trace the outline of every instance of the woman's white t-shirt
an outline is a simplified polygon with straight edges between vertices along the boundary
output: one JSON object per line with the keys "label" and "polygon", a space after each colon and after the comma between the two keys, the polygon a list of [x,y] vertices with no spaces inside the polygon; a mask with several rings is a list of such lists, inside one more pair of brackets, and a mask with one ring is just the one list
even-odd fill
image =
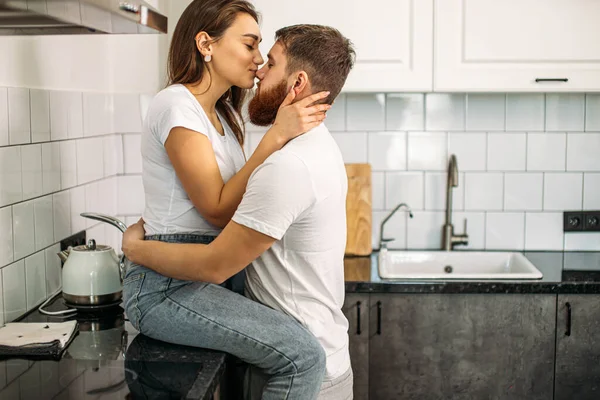
{"label": "woman's white t-shirt", "polygon": [[245,162],[244,153],[235,135],[224,119],[220,118],[225,134],[221,135],[214,127],[199,103],[189,90],[184,85],[176,84],[166,88],[158,93],[151,102],[144,122],[141,145],[143,171],[142,175],[145,194],[145,208],[143,215],[147,234],[159,234],[190,233],[204,235],[217,235],[222,230],[208,223],[195,208],[178,178],[166,152],[164,145],[172,128],[181,127],[195,131],[208,137],[212,145],[223,181],[226,182],[241,169]]}

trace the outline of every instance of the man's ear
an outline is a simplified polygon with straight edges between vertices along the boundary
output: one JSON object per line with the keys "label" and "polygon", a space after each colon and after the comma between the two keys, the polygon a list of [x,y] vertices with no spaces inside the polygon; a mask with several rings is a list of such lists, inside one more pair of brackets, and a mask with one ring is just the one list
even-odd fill
{"label": "man's ear", "polygon": [[305,71],[301,71],[296,74],[296,78],[293,84],[293,89],[295,92],[296,96],[297,96],[304,91],[308,89],[310,89],[310,84],[308,76],[306,72]]}
{"label": "man's ear", "polygon": [[197,34],[195,38],[196,44],[196,46],[199,52],[204,56],[208,55],[212,55],[212,38],[206,32],[202,31]]}

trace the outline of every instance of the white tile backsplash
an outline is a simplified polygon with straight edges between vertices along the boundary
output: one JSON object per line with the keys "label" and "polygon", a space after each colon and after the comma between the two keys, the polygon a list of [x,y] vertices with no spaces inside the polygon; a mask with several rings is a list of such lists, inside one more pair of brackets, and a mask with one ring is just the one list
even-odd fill
{"label": "white tile backsplash", "polygon": [[43,179],[43,194],[53,193],[61,189],[61,178],[60,173],[61,169],[60,144],[55,142],[42,144],[42,157]]}
{"label": "white tile backsplash", "polygon": [[140,104],[140,97],[138,94],[124,93],[120,93],[113,96],[114,106],[114,132],[123,133],[137,133],[142,131],[142,122]]}
{"label": "white tile backsplash", "polygon": [[508,93],[506,97],[506,131],[524,131],[528,132],[535,131],[543,131],[545,124],[545,98],[544,94]]}
{"label": "white tile backsplash", "polygon": [[57,244],[50,247],[45,250],[45,263],[46,285],[46,291],[49,296],[56,292],[62,285],[62,275],[61,262],[57,254],[60,252],[60,246],[61,245]]}
{"label": "white tile backsplash", "polygon": [[585,173],[584,176],[583,201],[583,209],[588,210],[600,210],[600,173]]}
{"label": "white tile backsplash", "polygon": [[85,137],[109,134],[114,132],[114,108],[113,95],[104,93],[83,93],[83,132]]}
{"label": "white tile backsplash", "polygon": [[66,98],[66,104],[67,118],[66,122],[67,126],[67,135],[69,139],[80,138],[84,136],[83,127],[83,104],[82,93],[76,92],[68,92],[65,94]]}
{"label": "white tile backsplash", "polygon": [[368,134],[368,160],[373,170],[390,171],[406,170],[407,166],[407,136],[405,132],[378,132]]}
{"label": "white tile backsplash", "polygon": [[383,131],[385,128],[385,94],[358,94],[352,93],[346,95],[346,129],[349,131]]}
{"label": "white tile backsplash", "polygon": [[461,94],[451,94],[431,93],[425,95],[425,129],[428,131],[465,131],[465,95]]}
{"label": "white tile backsplash", "polygon": [[35,245],[36,251],[38,251],[53,244],[54,242],[53,204],[51,194],[34,200],[34,219],[35,241]]}
{"label": "white tile backsplash", "polygon": [[425,128],[425,98],[424,94],[397,94],[393,93],[387,95],[386,104],[386,130],[391,131],[423,131]]}
{"label": "white tile backsplash", "polygon": [[566,165],[566,134],[562,133],[531,133],[527,135],[527,171],[565,171]]}
{"label": "white tile backsplash", "polygon": [[8,112],[8,88],[0,88],[0,146],[5,146],[9,145]]}
{"label": "white tile backsplash", "polygon": [[430,171],[445,170],[448,158],[447,134],[439,132],[429,133],[431,132],[410,132],[408,135],[408,170],[421,170]]}
{"label": "white tile backsplash", "polygon": [[26,200],[41,196],[43,194],[42,171],[42,145],[38,144],[21,146],[22,181],[23,200]]}
{"label": "white tile backsplash", "polygon": [[448,153],[456,155],[458,167],[462,171],[485,171],[486,167],[487,137],[487,133],[452,133],[454,132],[448,134]]}
{"label": "white tile backsplash", "polygon": [[129,215],[140,215],[143,211],[145,203],[143,186],[141,176],[123,176],[118,178],[118,205],[117,207],[120,214]]}
{"label": "white tile backsplash", "polygon": [[34,200],[20,203],[13,206],[13,227],[15,260],[21,259],[31,254],[35,251],[35,233],[34,210]]}
{"label": "white tile backsplash", "polygon": [[525,250],[562,250],[564,237],[563,230],[563,214],[560,212],[547,212],[543,213],[537,212],[527,212],[525,222],[526,235],[525,240]]}
{"label": "white tile backsplash", "polygon": [[586,94],[586,109],[585,116],[586,114],[585,127],[585,131],[593,131],[600,132],[600,94],[596,93],[592,94]]}
{"label": "white tile backsplash", "polygon": [[[331,133],[341,151],[345,163],[367,163],[367,134],[358,132],[345,132],[343,133]],[[141,173],[141,155],[139,151],[137,153],[140,157],[131,156],[125,163],[125,173]],[[134,149],[135,147],[139,148],[140,143],[139,136],[136,142],[129,139],[129,144],[126,140],[124,143],[126,154],[136,153]],[[127,139],[129,135],[125,135],[123,139]]]}
{"label": "white tile backsplash", "polygon": [[591,172],[600,171],[600,133],[569,133],[567,139],[567,171],[580,171]]}
{"label": "white tile backsplash", "polygon": [[14,146],[10,147],[4,147],[0,148],[0,207],[12,204],[22,200],[22,175],[21,152],[21,148],[18,146]]}
{"label": "white tile backsplash", "polygon": [[465,188],[465,210],[490,211],[503,210],[503,203],[504,175],[501,173],[474,173],[466,173],[464,182]]}
{"label": "white tile backsplash", "polygon": [[0,208],[0,268],[14,261],[13,238],[13,224],[12,207]]}
{"label": "white tile backsplash", "polygon": [[373,172],[371,184],[372,188],[372,210],[385,210],[385,172]]}
{"label": "white tile backsplash", "polygon": [[445,217],[444,212],[428,211],[414,211],[414,218],[407,218],[407,248],[412,249],[436,249],[440,248],[441,242],[441,230]]}
{"label": "white tile backsplash", "polygon": [[77,139],[77,182],[79,185],[103,178],[104,173],[103,138],[96,138]]}
{"label": "white tile backsplash", "polygon": [[331,132],[346,131],[346,94],[341,94],[335,99],[334,103],[329,111],[327,111],[326,118],[325,122],[328,128]]}
{"label": "white tile backsplash", "polygon": [[511,211],[527,211],[542,210],[543,196],[543,188],[544,178],[542,173],[506,173],[504,181],[504,210]]}
{"label": "white tile backsplash", "polygon": [[385,199],[386,209],[392,209],[401,203],[406,203],[414,210],[422,210],[424,207],[424,174],[421,172],[388,172],[386,175],[386,194]]}
{"label": "white tile backsplash", "polygon": [[8,88],[8,103],[9,143],[13,145],[31,143],[30,103],[29,94],[29,90],[24,88]]}
{"label": "white tile backsplash", "polygon": [[76,141],[72,140],[67,141],[61,141],[59,150],[60,156],[60,165],[61,189],[63,190],[71,188],[77,185],[77,150]]}
{"label": "white tile backsplash", "polygon": [[527,138],[525,133],[489,133],[487,140],[487,169],[490,171],[524,171],[526,167],[526,158]]}
{"label": "white tile backsplash", "polygon": [[36,143],[50,141],[50,117],[49,92],[45,90],[31,89],[30,94],[31,129],[31,138],[33,143]]}
{"label": "white tile backsplash", "polygon": [[545,173],[544,180],[544,210],[551,211],[576,210],[582,209],[583,185],[583,174],[579,173]]}
{"label": "white tile backsplash", "polygon": [[4,316],[5,322],[12,322],[16,318],[23,314],[26,310],[26,296],[25,273],[25,266],[24,260],[20,260],[1,269],[2,277],[3,298],[4,306]]}
{"label": "white tile backsplash", "polygon": [[508,212],[501,213],[489,212],[486,216],[486,225],[485,248],[489,250],[522,250],[524,247],[525,223],[525,214]]}
{"label": "white tile backsplash", "polygon": [[467,94],[466,111],[466,129],[469,131],[505,131],[505,116],[506,94]]}
{"label": "white tile backsplash", "polygon": [[550,93],[546,95],[546,105],[545,116],[546,120],[545,127],[545,131],[583,131],[585,122],[584,118],[585,114],[585,94],[560,93],[556,94]]}
{"label": "white tile backsplash", "polygon": [[26,301],[27,309],[30,309],[40,304],[46,297],[46,285],[45,262],[45,251],[41,251],[25,259],[26,289]]}
{"label": "white tile backsplash", "polygon": [[71,219],[70,196],[68,191],[64,191],[57,193],[52,196],[53,206],[54,238],[65,238],[71,235]]}
{"label": "white tile backsplash", "polygon": [[[447,177],[447,173],[429,172],[425,172],[425,210],[446,210],[446,197]],[[465,173],[459,173],[459,186],[452,189],[453,201],[453,210],[460,210],[464,209],[464,191]]]}
{"label": "white tile backsplash", "polygon": [[59,91],[50,91],[49,97],[50,103],[50,124],[51,140],[62,140],[68,138],[68,121],[69,99],[69,95],[67,92]]}

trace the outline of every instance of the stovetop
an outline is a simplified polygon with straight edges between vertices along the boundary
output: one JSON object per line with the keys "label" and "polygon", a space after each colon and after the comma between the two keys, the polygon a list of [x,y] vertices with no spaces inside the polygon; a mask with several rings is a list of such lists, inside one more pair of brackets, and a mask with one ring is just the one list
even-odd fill
{"label": "stovetop", "polygon": [[[0,399],[85,399],[190,398],[204,399],[214,387],[223,370],[225,357],[223,353],[171,344],[154,340],[138,333],[127,319],[121,306],[97,313],[82,313],[66,318],[45,315],[36,310],[19,322],[58,322],[77,319],[79,328],[78,333],[59,360],[34,360],[10,359],[0,362]],[[46,309],[56,311],[66,308],[61,296],[57,296]]]}

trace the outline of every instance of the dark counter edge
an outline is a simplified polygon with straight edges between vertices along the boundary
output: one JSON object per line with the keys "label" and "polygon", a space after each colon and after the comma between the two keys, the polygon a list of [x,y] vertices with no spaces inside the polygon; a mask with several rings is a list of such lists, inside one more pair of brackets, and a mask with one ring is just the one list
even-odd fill
{"label": "dark counter edge", "polygon": [[370,258],[371,271],[369,281],[345,281],[345,293],[395,293],[418,294],[534,294],[600,294],[600,252],[592,251],[587,252],[533,251],[519,252],[523,254],[545,275],[541,280],[501,281],[496,280],[484,281],[453,280],[441,281],[428,281],[384,279],[380,278],[378,272],[376,252],[364,258]]}

